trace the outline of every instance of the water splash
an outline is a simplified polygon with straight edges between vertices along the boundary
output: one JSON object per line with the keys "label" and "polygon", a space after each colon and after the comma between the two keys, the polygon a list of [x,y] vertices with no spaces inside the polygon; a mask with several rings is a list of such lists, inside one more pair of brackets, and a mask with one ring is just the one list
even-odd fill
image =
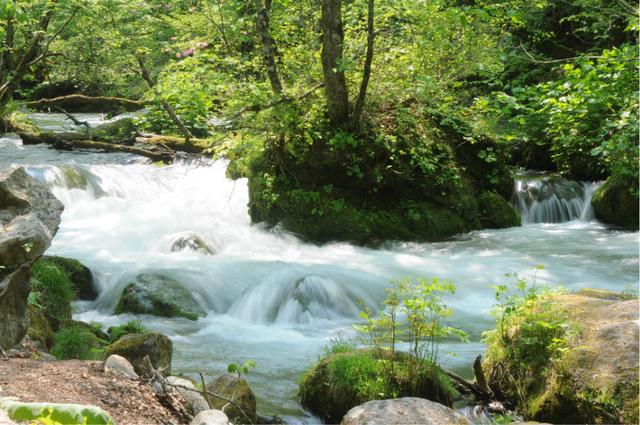
{"label": "water splash", "polygon": [[536,223],[560,223],[574,220],[589,221],[595,219],[591,204],[591,198],[600,183],[582,183],[569,180],[556,176],[525,176],[516,179],[515,186],[514,203],[520,214],[523,224]]}

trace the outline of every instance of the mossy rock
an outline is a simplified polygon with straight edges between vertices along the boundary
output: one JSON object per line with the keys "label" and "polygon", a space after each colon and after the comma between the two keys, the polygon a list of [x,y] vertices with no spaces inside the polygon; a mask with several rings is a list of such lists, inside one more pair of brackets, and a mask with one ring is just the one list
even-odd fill
{"label": "mossy rock", "polygon": [[[235,375],[229,374],[223,374],[211,382],[206,385],[206,391],[220,395],[228,399],[232,399],[239,407],[229,404],[224,410],[232,423],[237,424],[256,423],[257,414],[256,411],[256,399],[252,390],[246,380]],[[217,409],[221,410],[228,402],[220,398],[213,396],[209,396],[208,399],[213,409]],[[249,421],[242,413],[240,409],[249,417]]]}
{"label": "mossy rock", "polygon": [[414,201],[410,200],[396,201],[391,198],[388,202],[371,202],[367,204],[349,194],[299,189],[278,189],[272,193],[277,193],[277,202],[272,202],[268,197],[264,182],[257,178],[250,181],[249,187],[250,201],[249,205],[251,218],[255,222],[265,222],[271,225],[281,224],[288,230],[310,241],[320,243],[338,240],[348,241],[365,245],[375,245],[386,240],[441,241],[457,234],[480,228],[475,199],[470,193],[462,191],[446,206],[434,201]]}
{"label": "mossy rock", "polygon": [[[552,302],[544,305],[552,316],[564,315],[577,334],[568,338],[568,349],[546,367],[534,367],[535,374],[526,390],[528,395],[526,405],[518,404],[526,419],[554,423],[638,423],[638,393],[639,335],[637,322],[639,311],[638,300],[622,295],[600,290],[583,290],[575,294],[553,295]],[[502,370],[508,359],[496,357],[496,353],[504,352],[489,345],[487,353],[494,353],[485,361],[485,371]],[[518,390],[506,376],[502,374],[502,379],[494,379],[493,386],[497,387],[514,400],[518,400]],[[519,329],[509,329],[510,334],[518,333]]]}
{"label": "mossy rock", "polygon": [[[349,352],[329,354],[309,369],[301,378],[299,396],[303,406],[319,416],[327,423],[339,423],[342,418],[351,408],[372,400],[411,396],[425,398],[448,406],[452,405],[453,390],[448,380],[437,366],[425,363],[425,367],[419,376],[411,376],[412,382],[403,383],[393,389],[385,379],[385,373],[378,358],[371,350],[357,350]],[[398,352],[396,362],[406,361],[410,356]]]}
{"label": "mossy rock", "polygon": [[171,340],[163,334],[157,333],[146,333],[144,334],[132,334],[123,336],[107,348],[107,356],[114,354],[120,355],[125,358],[133,365],[134,369],[139,375],[143,375],[142,361],[147,354],[152,364],[156,368],[166,368],[165,373],[169,374],[170,372],[173,350],[173,344]]}
{"label": "mossy rock", "polygon": [[478,198],[478,206],[481,225],[485,228],[503,228],[521,226],[520,216],[504,197],[494,192],[483,192]]}
{"label": "mossy rock", "polygon": [[32,341],[42,349],[49,351],[53,345],[54,341],[54,333],[47,318],[42,310],[33,305],[28,305],[28,312],[30,324],[28,329],[27,334]]}
{"label": "mossy rock", "polygon": [[61,267],[42,259],[35,262],[31,268],[31,288],[30,299],[33,304],[37,305],[49,322],[51,328],[55,331],[59,330],[64,324],[70,321],[72,317],[72,302],[75,296],[70,279],[66,272]]}
{"label": "mossy rock", "polygon": [[98,292],[91,270],[86,266],[76,259],[57,256],[43,256],[40,261],[42,261],[53,264],[63,271],[67,275],[76,294],[77,299],[82,300],[94,300],[98,297]]}
{"label": "mossy rock", "polygon": [[206,315],[193,296],[181,283],[170,277],[157,273],[142,273],[135,277],[131,282],[126,285],[116,308],[116,314],[128,313],[139,314],[149,314],[164,317],[184,317],[191,320],[195,320]]}
{"label": "mossy rock", "polygon": [[631,193],[632,187],[622,178],[615,176],[611,176],[606,181],[594,194],[591,201],[597,218],[602,221],[622,228],[626,230],[639,230],[639,200],[638,196]]}

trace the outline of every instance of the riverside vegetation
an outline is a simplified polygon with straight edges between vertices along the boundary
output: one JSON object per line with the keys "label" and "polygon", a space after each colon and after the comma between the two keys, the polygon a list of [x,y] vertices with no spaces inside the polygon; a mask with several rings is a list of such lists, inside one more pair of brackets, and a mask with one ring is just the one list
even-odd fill
{"label": "riverside vegetation", "polygon": [[[162,166],[187,153],[228,159],[227,176],[247,179],[250,221],[290,232],[309,243],[344,242],[383,248],[388,241],[444,241],[471,230],[519,227],[521,219],[510,203],[515,174],[525,169],[582,181],[604,181],[591,199],[596,218],[618,229],[638,230],[638,7],[626,1],[582,0],[321,0],[222,0],[0,0],[0,119],[6,130],[16,132],[24,144],[44,144],[59,150],[98,150],[143,155]],[[339,422],[351,408],[374,400],[422,396],[448,407],[462,394],[498,422],[516,418],[554,422],[633,423],[638,418],[637,300],[619,294],[589,290],[573,293],[545,289],[516,275],[516,285],[496,287],[495,329],[485,332],[486,357],[475,365],[473,382],[441,368],[437,349],[441,340],[465,339],[464,331],[446,325],[450,310],[443,301],[454,294],[453,283],[412,278],[394,281],[380,310],[363,302],[357,327],[362,341],[336,339],[300,379],[300,402],[327,422]],[[138,374],[148,371],[143,355],[164,372],[171,372],[172,341],[134,320],[112,328],[73,320],[74,302],[95,300],[99,293],[89,269],[75,259],[40,255],[48,243],[13,245],[11,263],[0,264],[0,277],[26,281],[16,297],[17,324],[7,341],[25,330],[36,356],[101,361],[113,353],[127,357]],[[197,298],[171,273],[142,272],[129,276],[114,313],[181,318],[193,325],[208,314]],[[255,398],[243,376],[254,363],[230,365],[228,375],[188,391],[206,391],[210,384],[234,398],[240,391],[245,404],[232,415],[235,422],[259,422]],[[62,112],[75,126],[75,131],[46,131],[28,117],[35,111]],[[12,217],[27,210],[21,196],[0,191],[0,208]],[[134,112],[95,128],[79,118],[82,111],[98,111],[110,116]],[[175,246],[213,256],[218,253],[196,234]],[[87,188],[84,176],[65,171],[73,188]],[[54,234],[59,222],[47,221],[48,234]],[[55,423],[52,411],[39,411],[42,417]],[[301,305],[309,301],[294,291]]]}

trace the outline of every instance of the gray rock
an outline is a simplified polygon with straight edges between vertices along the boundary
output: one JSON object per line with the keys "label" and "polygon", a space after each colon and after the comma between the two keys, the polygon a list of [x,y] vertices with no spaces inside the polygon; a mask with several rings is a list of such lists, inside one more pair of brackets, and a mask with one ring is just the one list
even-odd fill
{"label": "gray rock", "polygon": [[137,379],[140,378],[129,361],[123,357],[119,355],[110,355],[106,360],[104,364],[104,370],[112,370],[126,377],[133,379]]}
{"label": "gray rock", "polygon": [[353,408],[342,419],[341,425],[399,425],[406,424],[437,425],[471,425],[470,420],[450,408],[430,400],[412,397],[387,400],[374,400]]}
{"label": "gray rock", "polygon": [[174,252],[183,251],[187,249],[207,255],[213,255],[217,252],[201,237],[194,233],[187,233],[176,238],[173,242],[171,246],[171,251]]}
{"label": "gray rock", "polygon": [[126,285],[116,309],[116,313],[149,314],[164,317],[183,317],[193,320],[206,315],[190,291],[175,279],[160,273],[140,273]]}
{"label": "gray rock", "polygon": [[0,329],[0,347],[9,348],[20,342],[26,333],[29,323],[27,312],[27,299],[30,289],[30,275],[29,270],[32,264],[48,247],[59,226],[63,205],[50,193],[46,187],[29,176],[23,168],[18,168],[0,172]]}
{"label": "gray rock", "polygon": [[190,423],[190,425],[230,425],[229,419],[225,413],[219,410],[210,409],[200,412]]}
{"label": "gray rock", "polygon": [[197,415],[201,412],[206,411],[210,409],[209,405],[205,399],[197,390],[194,384],[190,380],[175,376],[170,376],[166,378],[170,384],[178,386],[175,389],[185,398],[192,410],[192,415]]}

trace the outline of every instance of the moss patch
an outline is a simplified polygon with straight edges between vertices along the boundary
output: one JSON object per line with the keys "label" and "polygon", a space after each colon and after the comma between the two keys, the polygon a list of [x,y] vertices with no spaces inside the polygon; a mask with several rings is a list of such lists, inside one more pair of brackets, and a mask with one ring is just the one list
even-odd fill
{"label": "moss patch", "polygon": [[484,228],[503,228],[520,226],[521,222],[519,214],[514,209],[506,200],[504,197],[494,192],[483,192],[478,198],[478,206],[480,217],[480,222]]}
{"label": "moss patch", "polygon": [[81,300],[94,300],[98,297],[98,292],[90,269],[76,259],[57,256],[43,256],[40,261],[55,265],[67,275],[77,298]]}
{"label": "moss patch", "polygon": [[639,199],[637,194],[631,194],[632,186],[617,176],[611,176],[607,180],[594,194],[592,198],[592,203],[597,218],[603,221],[620,227],[627,230],[639,230]]}
{"label": "moss patch", "polygon": [[157,333],[140,334],[126,335],[122,337],[107,348],[107,356],[114,354],[120,355],[128,360],[133,366],[135,370],[139,375],[143,375],[143,371],[141,367],[143,358],[148,355],[152,363],[155,368],[165,368],[166,375],[170,373],[173,347],[172,341],[164,335]]}

